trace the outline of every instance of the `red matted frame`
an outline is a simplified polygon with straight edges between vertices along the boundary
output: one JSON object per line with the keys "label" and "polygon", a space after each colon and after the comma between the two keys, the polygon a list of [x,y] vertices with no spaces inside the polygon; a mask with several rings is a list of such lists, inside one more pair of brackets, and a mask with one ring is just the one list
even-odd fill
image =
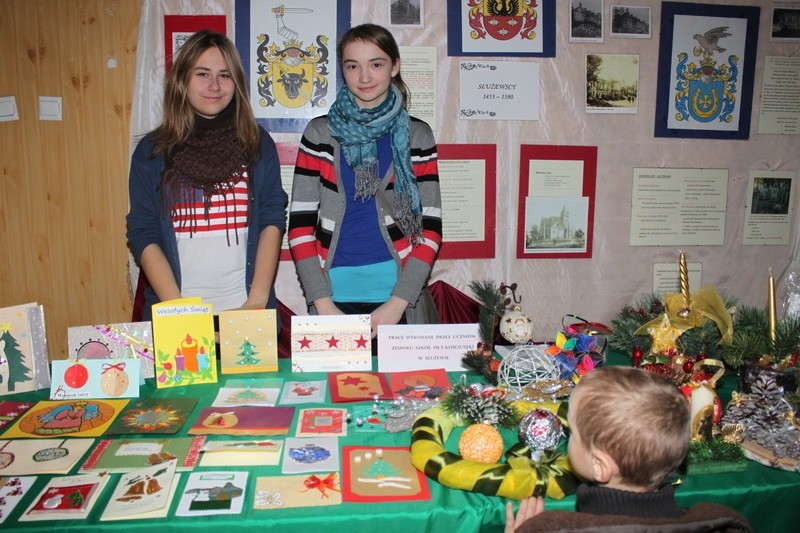
{"label": "red matted frame", "polygon": [[179,33],[194,33],[202,29],[208,29],[221,34],[227,34],[226,21],[226,15],[199,15],[195,16],[187,15],[164,15],[164,28],[165,50],[166,72],[171,69],[174,52],[173,48],[174,34]]}
{"label": "red matted frame", "polygon": [[[597,160],[597,147],[592,146],[521,145],[520,156],[520,181],[518,207],[517,249],[517,258],[592,258],[592,252]],[[583,186],[582,195],[588,198],[587,227],[585,251],[573,252],[558,251],[550,252],[525,252],[526,218],[526,201],[530,181],[529,170],[531,160],[544,160],[583,161]]]}
{"label": "red matted frame", "polygon": [[[443,241],[437,259],[458,259],[495,258],[496,220],[496,157],[497,147],[493,144],[439,144],[437,147],[439,160],[485,160],[485,182],[484,217],[485,223],[483,240],[477,241]],[[446,212],[442,217],[446,220]]]}
{"label": "red matted frame", "polygon": [[[289,166],[294,168],[299,148],[299,143],[290,143],[282,142],[276,144],[280,167]],[[281,261],[292,261],[291,253],[284,237],[285,247],[282,243],[280,258]],[[287,183],[284,179],[283,184],[284,191],[289,195],[289,201],[291,202],[292,183],[290,178]],[[288,234],[288,225],[287,232]]]}

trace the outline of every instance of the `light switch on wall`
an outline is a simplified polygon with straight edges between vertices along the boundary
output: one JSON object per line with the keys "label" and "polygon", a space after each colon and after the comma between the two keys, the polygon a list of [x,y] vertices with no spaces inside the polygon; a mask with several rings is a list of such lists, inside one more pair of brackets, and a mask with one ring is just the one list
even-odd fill
{"label": "light switch on wall", "polygon": [[39,96],[39,120],[58,121],[62,121],[62,101],[61,97],[47,96]]}
{"label": "light switch on wall", "polygon": [[5,96],[0,98],[0,122],[19,120],[19,116],[15,98],[14,96]]}

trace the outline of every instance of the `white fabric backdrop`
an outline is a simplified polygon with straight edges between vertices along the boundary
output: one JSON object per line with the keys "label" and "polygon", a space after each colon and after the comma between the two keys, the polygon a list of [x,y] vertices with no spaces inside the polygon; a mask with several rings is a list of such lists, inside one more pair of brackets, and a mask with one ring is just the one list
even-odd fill
{"label": "white fabric backdrop", "polygon": [[[765,306],[768,268],[779,277],[800,248],[800,237],[795,220],[789,246],[742,246],[744,212],[750,170],[798,170],[800,135],[761,135],[757,133],[764,55],[797,55],[800,43],[775,43],[769,41],[773,3],[735,0],[712,0],[703,4],[762,5],[750,139],[739,141],[671,139],[653,137],[661,1],[637,0],[634,4],[652,6],[652,39],[610,39],[610,0],[605,0],[605,43],[569,43],[569,1],[557,1],[556,58],[523,58],[540,64],[540,121],[464,121],[458,119],[458,57],[447,57],[446,1],[428,0],[424,5],[424,29],[394,30],[398,44],[438,47],[438,129],[434,132],[439,143],[497,143],[497,242],[495,259],[436,261],[430,281],[441,279],[467,293],[470,280],[487,278],[521,286],[522,307],[533,319],[536,340],[552,340],[564,314],[573,313],[593,321],[609,322],[623,306],[651,291],[653,263],[677,262],[677,247],[629,247],[632,171],[636,167],[728,168],[729,172],[725,245],[682,247],[690,263],[702,263],[703,284],[714,283],[723,293],[737,297],[742,304]],[[593,255],[591,259],[519,259],[515,257],[520,144],[597,145],[598,158]],[[228,14],[229,35],[233,36],[234,0],[143,0],[131,131],[133,143],[160,120],[164,61],[163,14]],[[584,113],[586,53],[635,53],[640,55],[639,112],[634,115],[601,115]],[[278,297],[298,314],[305,314],[305,304],[292,262],[281,262],[276,285]],[[352,25],[369,22],[387,25],[389,1],[352,0]],[[273,134],[276,142],[298,142],[300,134]],[[798,208],[798,193],[792,198]]]}

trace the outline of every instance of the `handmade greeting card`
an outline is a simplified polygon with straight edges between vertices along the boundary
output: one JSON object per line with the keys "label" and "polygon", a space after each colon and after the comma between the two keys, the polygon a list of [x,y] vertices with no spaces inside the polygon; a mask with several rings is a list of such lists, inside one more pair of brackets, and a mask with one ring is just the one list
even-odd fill
{"label": "handmade greeting card", "polygon": [[323,380],[315,381],[290,381],[285,383],[279,402],[281,404],[324,403],[326,395],[327,382]]}
{"label": "handmade greeting card", "polygon": [[254,406],[274,406],[276,405],[280,388],[241,388],[221,387],[211,407]]}
{"label": "handmade greeting card", "polygon": [[7,438],[41,438],[64,437],[92,437],[102,435],[119,413],[127,404],[129,400],[74,400],[72,401],[41,401],[28,411],[11,427],[2,435]]}
{"label": "handmade greeting card", "polygon": [[214,441],[207,441],[202,450],[200,465],[204,467],[213,466],[270,466],[279,464],[281,450],[283,442],[279,440],[216,440]]}
{"label": "handmade greeting card", "polygon": [[7,475],[58,474],[67,474],[89,449],[94,442],[94,439],[39,439],[35,440],[10,440],[0,441],[0,472]]}
{"label": "handmade greeting card", "polygon": [[50,386],[49,367],[49,357],[47,352],[44,313],[42,306],[35,303],[27,304],[0,309],[0,396],[4,395],[43,389]]}
{"label": "handmade greeting card", "polygon": [[30,402],[4,401],[0,401],[0,430],[9,425],[31,407],[35,403]]}
{"label": "handmade greeting card", "polygon": [[418,500],[430,500],[430,495],[427,479],[423,473],[415,469],[411,462],[408,447],[393,447],[381,448],[357,446],[345,446],[342,451],[343,455],[343,499],[347,502],[372,502]]}
{"label": "handmade greeting card", "polygon": [[327,408],[322,409],[302,409],[299,414],[296,435],[297,437],[312,436],[346,436],[347,432],[347,409]]}
{"label": "handmade greeting card", "polygon": [[17,520],[21,521],[60,520],[75,520],[87,518],[93,506],[109,478],[106,473],[56,477],[51,479],[29,507]]}
{"label": "handmade greeting card", "polygon": [[233,435],[251,435],[255,436],[264,435],[287,435],[291,425],[294,413],[294,407],[243,407],[215,408],[203,408],[198,417],[187,433],[194,435],[214,434]]}
{"label": "handmade greeting card", "polygon": [[258,309],[254,310],[235,310],[219,312],[219,330],[221,361],[221,373],[226,374],[264,372],[276,372],[278,368],[278,359],[277,324],[276,311],[271,309]]}
{"label": "handmade greeting card", "polygon": [[123,520],[147,518],[166,518],[174,491],[176,471],[176,461],[172,460],[152,467],[136,470],[122,475],[102,515],[101,520]]}
{"label": "handmade greeting card", "polygon": [[160,303],[152,306],[154,346],[156,353],[155,366],[156,384],[158,388],[207,383],[217,383],[216,354],[212,305],[202,303],[201,298],[184,298]]}
{"label": "handmade greeting card", "polygon": [[433,369],[427,370],[401,372],[392,372],[387,375],[391,385],[391,389],[396,399],[418,400],[433,399],[441,398],[446,393],[450,390],[450,382],[445,369]]}
{"label": "handmade greeting card", "polygon": [[248,474],[247,472],[199,472],[190,474],[182,493],[176,512],[176,516],[194,516],[228,514],[238,514],[242,513]]}
{"label": "handmade greeting card", "polygon": [[24,496],[30,490],[37,477],[0,477],[0,524],[2,524],[18,505]]}
{"label": "handmade greeting card", "polygon": [[106,432],[107,435],[126,434],[174,434],[184,425],[198,401],[194,398],[175,397],[173,398],[143,398],[133,401],[114,422]]}
{"label": "handmade greeting card", "polygon": [[152,326],[150,321],[140,322],[101,324],[72,327],[68,328],[68,359],[72,360],[85,359],[137,359],[141,367],[140,375],[144,378],[154,378],[154,358]]}
{"label": "handmade greeting card", "polygon": [[282,474],[291,474],[312,472],[339,471],[339,445],[337,437],[327,437],[299,438],[286,438],[284,448],[284,455],[282,463]]}
{"label": "handmade greeting card", "polygon": [[225,387],[234,388],[268,388],[272,389],[275,388],[280,389],[283,383],[283,377],[262,377],[246,378],[234,377],[225,379]]}
{"label": "handmade greeting card", "polygon": [[94,471],[125,472],[162,464],[172,460],[177,460],[176,470],[181,471],[192,470],[197,464],[201,450],[206,440],[204,436],[196,437],[148,438],[124,439],[103,439],[93,450],[89,457],[80,468],[81,472]]}
{"label": "handmade greeting card", "polygon": [[372,370],[370,315],[321,315],[291,316],[291,355],[293,372],[323,372],[353,370]]}
{"label": "handmade greeting card", "polygon": [[337,505],[342,503],[340,480],[337,472],[290,476],[264,477],[258,477],[256,481],[256,490],[253,509],[264,510],[299,507],[313,507]]}
{"label": "handmade greeting card", "polygon": [[50,400],[62,400],[131,397],[138,397],[141,367],[139,361],[135,359],[88,359],[84,360],[56,360],[52,362],[52,382],[50,396]]}
{"label": "handmade greeting card", "polygon": [[388,400],[393,399],[393,395],[384,375],[376,372],[339,372],[327,374],[330,391],[331,401],[335,403],[370,401],[379,399]]}

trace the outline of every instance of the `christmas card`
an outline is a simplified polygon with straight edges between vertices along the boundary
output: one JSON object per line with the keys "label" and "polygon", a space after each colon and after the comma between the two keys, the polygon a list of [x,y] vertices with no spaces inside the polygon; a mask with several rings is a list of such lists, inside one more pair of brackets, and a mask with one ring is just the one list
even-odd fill
{"label": "christmas card", "polygon": [[197,419],[189,430],[187,434],[196,435],[209,434],[267,436],[288,434],[294,414],[294,407],[236,407],[216,408],[215,407],[202,409]]}
{"label": "christmas card", "polygon": [[204,467],[235,466],[273,466],[279,463],[283,442],[279,440],[231,440],[207,441],[202,450],[200,465]]}
{"label": "christmas card", "polygon": [[103,439],[93,450],[91,454],[81,467],[80,472],[97,471],[126,472],[161,464],[173,460],[177,461],[176,470],[181,471],[192,470],[197,464],[200,452],[206,440],[205,436],[191,437],[116,439]]}
{"label": "christmas card", "polygon": [[139,397],[140,363],[135,359],[88,359],[86,360],[56,360],[52,362],[52,382],[50,393],[50,400],[62,400],[131,397]]}
{"label": "christmas card", "polygon": [[217,382],[216,353],[212,305],[204,304],[200,298],[183,298],[152,305],[154,346],[156,354],[155,363],[156,384],[159,389],[179,386]]}
{"label": "christmas card", "polygon": [[258,377],[248,378],[234,377],[225,379],[225,387],[234,388],[276,388],[280,390],[283,383],[283,377]]}
{"label": "christmas card", "polygon": [[154,377],[154,353],[153,346],[152,325],[150,321],[140,322],[101,324],[72,327],[68,328],[68,359],[72,360],[87,359],[137,359],[141,366],[140,375],[142,379]]}
{"label": "christmas card", "polygon": [[182,428],[198,401],[194,398],[178,397],[170,398],[141,398],[132,402],[106,431],[106,435],[149,434],[173,434]]}
{"label": "christmas card", "polygon": [[163,518],[167,516],[170,504],[176,488],[176,461],[172,460],[152,467],[136,470],[122,475],[100,519],[101,521],[112,520],[125,520],[147,518]]}
{"label": "christmas card", "polygon": [[221,373],[228,374],[266,372],[276,372],[278,368],[278,359],[277,324],[276,311],[272,309],[257,309],[255,310],[234,310],[221,312],[219,316],[219,334],[221,358]]}
{"label": "christmas card", "polygon": [[312,438],[286,438],[284,446],[284,455],[282,463],[282,474],[290,474],[330,471],[339,471],[339,445],[337,437],[314,437]]}
{"label": "christmas card", "polygon": [[42,306],[34,303],[0,309],[0,396],[43,389],[50,386],[49,359],[46,343],[44,312]]}
{"label": "christmas card", "polygon": [[186,484],[182,492],[176,512],[176,516],[196,516],[226,514],[238,514],[242,513],[248,474],[247,472],[215,472],[197,472],[190,474]]}
{"label": "christmas card", "polygon": [[0,472],[7,475],[56,474],[67,474],[89,449],[95,441],[94,439],[43,439],[29,440],[10,440],[0,441]]}
{"label": "christmas card", "polygon": [[330,390],[331,401],[335,403],[370,401],[381,399],[386,400],[393,400],[393,395],[384,375],[376,372],[338,372],[328,374],[328,382]]}
{"label": "christmas card", "polygon": [[42,438],[65,437],[93,437],[102,435],[119,413],[127,404],[129,400],[81,400],[62,401],[41,401],[31,408],[11,427],[2,435],[7,438]]}
{"label": "christmas card", "polygon": [[281,405],[288,404],[325,403],[327,383],[324,379],[316,381],[290,381],[285,383],[279,402]]}
{"label": "christmas card", "polygon": [[36,477],[29,476],[25,477],[18,477],[0,477],[0,524],[2,524],[14,510],[28,491],[29,491],[36,479]]}
{"label": "christmas card", "polygon": [[275,406],[280,392],[280,388],[239,388],[221,387],[211,407],[222,408],[236,406]]}
{"label": "christmas card", "polygon": [[9,425],[35,404],[32,402],[0,401],[0,430]]}
{"label": "christmas card", "polygon": [[25,512],[19,517],[18,521],[63,520],[77,520],[87,518],[93,506],[109,478],[106,473],[56,477],[51,479]]}
{"label": "christmas card", "polygon": [[293,372],[324,372],[352,370],[372,370],[370,315],[308,315],[308,316],[291,316],[291,355]]}
{"label": "christmas card", "polygon": [[343,499],[347,502],[373,502],[423,500],[430,500],[430,495],[427,479],[423,473],[415,469],[411,462],[408,447],[391,447],[381,448],[361,446],[345,446],[342,451],[343,459]]}
{"label": "christmas card", "polygon": [[445,369],[432,369],[426,370],[399,372],[392,372],[387,375],[391,385],[391,389],[396,399],[417,400],[435,399],[440,398],[450,390],[450,382]]}
{"label": "christmas card", "polygon": [[300,507],[313,507],[337,505],[342,503],[340,480],[337,472],[290,476],[264,477],[258,477],[256,481],[256,490],[253,508],[257,510],[267,510]]}
{"label": "christmas card", "polygon": [[315,436],[346,436],[347,432],[347,409],[327,408],[321,408],[317,409],[304,409],[300,410],[296,432],[296,437]]}

